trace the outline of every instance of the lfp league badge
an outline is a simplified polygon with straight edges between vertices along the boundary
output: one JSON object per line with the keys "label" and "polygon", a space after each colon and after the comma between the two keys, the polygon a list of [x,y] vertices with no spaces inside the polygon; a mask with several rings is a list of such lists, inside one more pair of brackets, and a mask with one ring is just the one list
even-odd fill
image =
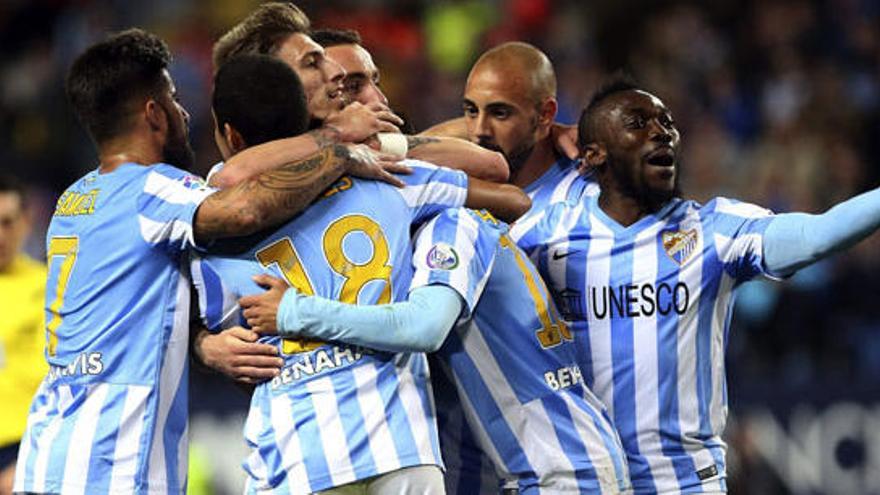
{"label": "lfp league badge", "polygon": [[457,253],[453,247],[446,243],[437,243],[427,252],[426,262],[427,266],[432,269],[449,270],[455,269],[459,264],[459,258]]}

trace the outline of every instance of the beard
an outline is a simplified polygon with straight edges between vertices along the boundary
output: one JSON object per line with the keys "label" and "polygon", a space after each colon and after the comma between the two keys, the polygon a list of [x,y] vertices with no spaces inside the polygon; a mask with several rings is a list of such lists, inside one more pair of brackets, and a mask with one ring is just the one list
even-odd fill
{"label": "beard", "polygon": [[168,138],[162,150],[162,158],[163,162],[176,166],[184,170],[189,171],[193,169],[195,162],[194,152],[189,141],[186,130],[181,126],[176,125],[172,120],[168,111],[165,111],[169,132]]}
{"label": "beard", "polygon": [[648,211],[655,212],[672,198],[681,196],[680,181],[680,164],[676,163],[674,182],[672,190],[658,189],[653,189],[648,186],[645,180],[637,181],[635,176],[628,172],[636,167],[628,167],[609,154],[604,165],[613,176],[622,194],[627,197],[633,198]]}

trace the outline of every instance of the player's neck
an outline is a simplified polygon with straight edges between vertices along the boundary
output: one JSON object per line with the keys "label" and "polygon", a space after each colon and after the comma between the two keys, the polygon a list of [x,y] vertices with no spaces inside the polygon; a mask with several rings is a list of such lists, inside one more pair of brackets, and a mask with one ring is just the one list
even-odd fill
{"label": "player's neck", "polygon": [[100,173],[108,173],[113,171],[123,164],[128,163],[133,163],[143,165],[148,165],[162,161],[162,153],[153,143],[149,143],[135,138],[128,138],[114,140],[103,144],[100,148],[99,152],[100,168]]}
{"label": "player's neck", "polygon": [[511,170],[510,180],[508,182],[521,188],[527,187],[538,179],[556,162],[557,158],[553,144],[548,136],[537,141],[528,157],[522,165],[515,170]]}
{"label": "player's neck", "polygon": [[607,188],[609,189],[602,188],[598,200],[598,205],[605,214],[620,225],[624,227],[628,227],[644,217],[657,212],[662,205],[650,204],[642,199],[627,194],[612,187]]}

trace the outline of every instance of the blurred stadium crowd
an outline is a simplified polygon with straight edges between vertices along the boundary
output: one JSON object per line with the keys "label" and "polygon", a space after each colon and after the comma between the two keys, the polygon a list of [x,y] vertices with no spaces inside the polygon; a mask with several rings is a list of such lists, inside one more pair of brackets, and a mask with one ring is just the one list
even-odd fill
{"label": "blurred stadium crowd", "polygon": [[[665,100],[684,135],[683,189],[701,201],[719,195],[741,198],[779,211],[817,211],[879,183],[876,147],[880,139],[880,3],[875,0],[802,1],[798,0],[640,1],[512,0],[318,0],[297,2],[319,27],[357,28],[382,71],[382,85],[394,109],[407,117],[417,131],[461,113],[461,94],[470,65],[483,50],[502,41],[520,39],[542,48],[554,62],[559,82],[560,120],[571,124],[605,74],[624,67]],[[740,493],[857,493],[880,493],[880,456],[859,424],[880,424],[874,409],[880,395],[880,239],[876,235],[855,249],[803,271],[786,284],[755,282],[741,287],[729,342],[729,394],[735,422],[728,430],[733,449],[731,489]],[[32,186],[38,226],[46,224],[57,194],[71,181],[96,165],[93,150],[64,102],[62,78],[75,54],[108,32],[137,24],[167,39],[176,58],[172,72],[184,104],[192,116],[191,135],[202,174],[216,161],[210,113],[211,45],[217,37],[259,3],[251,0],[155,0],[147,3],[118,0],[4,0],[0,8],[0,164]],[[806,439],[797,437],[797,421],[834,429],[840,421],[814,411],[826,411],[844,403],[857,425],[821,447],[832,454],[812,454]],[[203,392],[217,385],[201,376],[206,385],[194,388],[194,410],[234,410],[245,402],[241,396]],[[802,454],[801,465],[820,470],[817,483],[806,482],[786,460],[793,452]],[[27,250],[37,258],[44,256],[44,229],[36,228]],[[835,475],[843,476],[841,484],[827,485]]]}

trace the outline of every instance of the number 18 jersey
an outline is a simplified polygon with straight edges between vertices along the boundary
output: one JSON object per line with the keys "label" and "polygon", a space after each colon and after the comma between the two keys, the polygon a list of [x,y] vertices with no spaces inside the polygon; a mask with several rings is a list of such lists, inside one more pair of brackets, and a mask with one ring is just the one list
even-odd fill
{"label": "number 18 jersey", "polygon": [[[244,433],[252,452],[244,465],[248,475],[248,492],[288,494],[312,493],[414,465],[441,465],[426,357],[419,353],[383,353],[340,344],[264,337],[262,341],[279,346],[284,363],[280,376],[255,389]],[[280,274],[301,292],[356,304],[382,304],[404,299],[412,274],[410,240],[411,224],[422,222],[451,206],[461,206],[466,198],[467,180],[463,173],[408,160],[415,173],[401,177],[408,187],[396,188],[383,183],[344,177],[310,208],[284,226],[233,255],[228,245],[193,263],[194,279],[200,292],[200,305],[209,328],[216,329],[243,323],[236,301],[241,296],[262,291],[249,278],[268,269]]]}

